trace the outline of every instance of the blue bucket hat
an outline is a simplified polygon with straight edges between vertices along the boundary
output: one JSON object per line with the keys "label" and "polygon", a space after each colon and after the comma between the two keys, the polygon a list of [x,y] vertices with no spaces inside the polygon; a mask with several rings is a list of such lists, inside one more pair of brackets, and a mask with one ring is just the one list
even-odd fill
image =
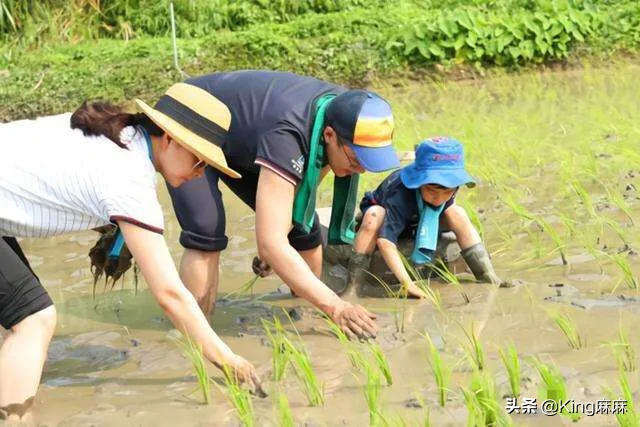
{"label": "blue bucket hat", "polygon": [[463,148],[461,143],[455,139],[448,137],[432,137],[421,142],[416,149],[415,161],[401,170],[401,181],[407,188],[414,189],[426,184],[437,184],[447,188],[455,188],[465,184],[469,187],[475,187],[475,180],[465,171]]}

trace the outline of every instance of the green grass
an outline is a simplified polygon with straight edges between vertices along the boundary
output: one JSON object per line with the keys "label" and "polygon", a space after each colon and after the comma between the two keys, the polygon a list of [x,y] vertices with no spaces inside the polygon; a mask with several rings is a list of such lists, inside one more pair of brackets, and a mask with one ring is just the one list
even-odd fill
{"label": "green grass", "polygon": [[438,397],[438,401],[441,407],[445,407],[451,375],[451,371],[449,367],[443,359],[439,351],[428,334],[425,334],[425,339],[428,347],[429,355],[428,362],[432,371],[436,384]]}
{"label": "green grass", "polygon": [[209,405],[211,402],[211,393],[210,389],[211,385],[211,380],[208,374],[206,362],[201,347],[197,344],[186,334],[182,339],[174,339],[177,345],[183,350],[184,354],[191,363],[198,383],[198,387],[201,391],[204,403]]}
{"label": "green grass", "polygon": [[570,348],[576,350],[584,348],[586,344],[584,339],[578,330],[577,326],[573,320],[568,314],[552,312],[550,310],[549,315],[555,324],[565,337]]}
{"label": "green grass", "polygon": [[499,354],[507,373],[510,387],[510,393],[511,397],[517,398],[520,396],[521,384],[521,370],[519,357],[515,345],[511,344],[505,348],[499,348]]}

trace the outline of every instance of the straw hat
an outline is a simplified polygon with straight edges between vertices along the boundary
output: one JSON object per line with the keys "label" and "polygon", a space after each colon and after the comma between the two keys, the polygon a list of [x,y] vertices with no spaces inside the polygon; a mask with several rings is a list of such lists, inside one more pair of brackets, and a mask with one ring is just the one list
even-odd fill
{"label": "straw hat", "polygon": [[149,118],[160,127],[182,146],[213,167],[233,178],[241,178],[240,174],[228,167],[222,148],[227,138],[231,120],[231,113],[226,105],[210,93],[196,86],[186,83],[177,83],[170,87],[153,108],[140,99],[135,100],[138,105]]}

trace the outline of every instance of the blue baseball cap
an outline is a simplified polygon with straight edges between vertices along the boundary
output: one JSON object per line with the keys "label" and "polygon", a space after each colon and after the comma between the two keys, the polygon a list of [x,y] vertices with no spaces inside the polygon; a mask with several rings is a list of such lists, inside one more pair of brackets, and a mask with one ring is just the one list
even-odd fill
{"label": "blue baseball cap", "polygon": [[373,172],[380,172],[391,169],[398,168],[400,164],[398,157],[392,146],[392,139],[394,128],[394,121],[391,108],[388,102],[375,93],[365,90],[356,89],[347,91],[334,98],[327,108],[326,113],[327,124],[332,127],[345,143],[353,149],[360,164],[367,170]]}
{"label": "blue baseball cap", "polygon": [[465,184],[469,187],[473,187],[477,184],[465,169],[463,147],[461,143],[455,139],[448,137],[433,137],[424,140],[417,146],[416,151],[415,161],[401,170],[401,181],[408,188],[414,189],[426,184],[437,184],[447,188],[456,188]]}

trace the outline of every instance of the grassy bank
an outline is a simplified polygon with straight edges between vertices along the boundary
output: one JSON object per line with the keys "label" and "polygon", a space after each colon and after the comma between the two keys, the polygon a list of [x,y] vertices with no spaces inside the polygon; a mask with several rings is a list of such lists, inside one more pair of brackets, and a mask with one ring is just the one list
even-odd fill
{"label": "grassy bank", "polygon": [[[455,70],[519,69],[526,67],[562,63],[586,57],[611,57],[623,52],[634,53],[640,48],[640,3],[629,0],[600,2],[507,0],[487,2],[460,0],[449,2],[431,1],[367,2],[356,0],[300,0],[295,2],[227,1],[213,2],[176,2],[181,66],[190,76],[220,70],[255,68],[287,70],[357,86],[368,85],[374,78],[385,78],[402,74],[445,73]],[[110,2],[100,10],[99,2],[76,0],[48,10],[46,5],[53,2],[18,2],[0,14],[0,34],[4,40],[0,52],[0,120],[8,120],[74,109],[85,98],[104,98],[119,101],[137,96],[151,100],[182,76],[173,68],[167,2]]]}

